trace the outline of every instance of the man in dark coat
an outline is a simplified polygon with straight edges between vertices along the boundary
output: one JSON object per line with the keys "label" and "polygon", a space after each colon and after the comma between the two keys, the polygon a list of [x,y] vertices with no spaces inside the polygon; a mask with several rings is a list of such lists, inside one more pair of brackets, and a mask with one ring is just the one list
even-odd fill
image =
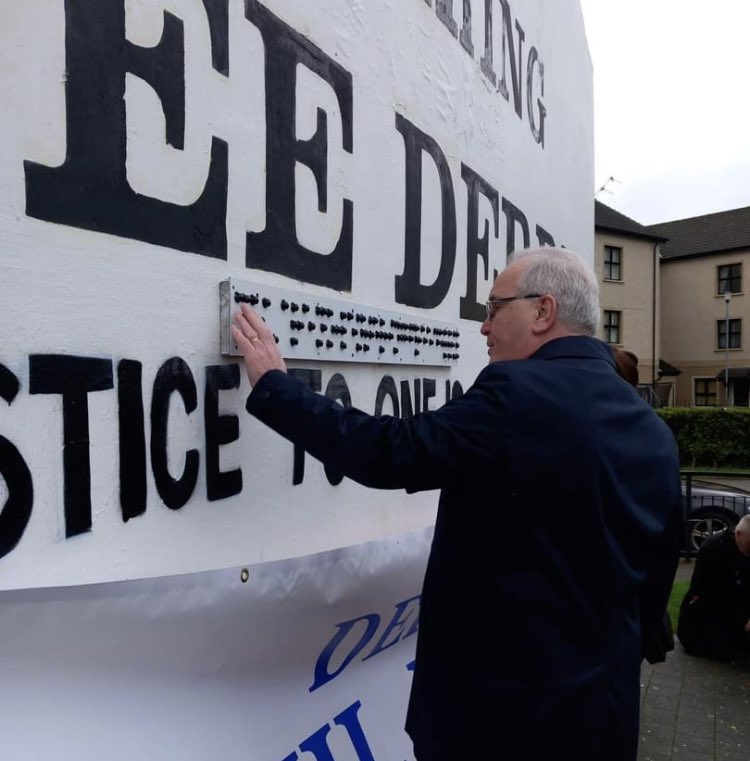
{"label": "man in dark coat", "polygon": [[681,605],[678,627],[679,639],[687,652],[719,660],[735,662],[750,654],[750,516],[744,516],[736,526],[706,540],[699,550],[689,589]]}
{"label": "man in dark coat", "polygon": [[520,253],[493,284],[481,333],[486,337],[490,362],[463,397],[409,419],[377,418],[319,396],[287,374],[269,327],[244,304],[233,333],[243,353],[252,389],[247,410],[313,455],[362,484],[380,488],[441,489],[434,537],[423,589],[416,662],[407,721],[418,761],[467,761],[497,759],[513,761],[634,761],[637,749],[641,618],[662,615],[677,561],[680,493],[678,459],[670,431],[616,372],[610,347],[593,337],[598,323],[598,284],[578,255],[560,249],[539,249]]}

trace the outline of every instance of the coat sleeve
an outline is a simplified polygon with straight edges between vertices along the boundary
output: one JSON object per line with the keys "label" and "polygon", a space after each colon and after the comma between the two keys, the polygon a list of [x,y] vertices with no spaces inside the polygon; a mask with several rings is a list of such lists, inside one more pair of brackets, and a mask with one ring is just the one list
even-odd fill
{"label": "coat sleeve", "polygon": [[675,648],[671,622],[667,612],[667,606],[679,560],[679,555],[682,538],[682,500],[676,500],[671,509],[666,527],[655,549],[640,595],[640,606],[642,655],[650,664],[666,661],[666,653]]}
{"label": "coat sleeve", "polygon": [[380,488],[402,488],[413,491],[441,488],[469,475],[476,469],[495,467],[505,462],[503,436],[507,407],[504,396],[509,377],[502,367],[491,365],[482,372],[473,386],[461,397],[451,401],[438,410],[419,414],[405,420],[389,416],[375,417],[353,407],[345,408],[334,401],[312,391],[297,379],[280,371],[268,371],[256,385],[247,401],[247,411],[325,464],[364,485]]}

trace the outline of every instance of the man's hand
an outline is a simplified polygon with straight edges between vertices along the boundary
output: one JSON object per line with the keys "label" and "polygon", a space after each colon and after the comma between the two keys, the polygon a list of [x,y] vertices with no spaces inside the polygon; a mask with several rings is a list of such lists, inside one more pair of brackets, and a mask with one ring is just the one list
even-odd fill
{"label": "man's hand", "polygon": [[242,303],[239,310],[235,315],[232,333],[237,344],[243,355],[250,384],[254,386],[267,371],[277,369],[286,372],[287,368],[276,344],[273,333],[260,316],[246,304]]}

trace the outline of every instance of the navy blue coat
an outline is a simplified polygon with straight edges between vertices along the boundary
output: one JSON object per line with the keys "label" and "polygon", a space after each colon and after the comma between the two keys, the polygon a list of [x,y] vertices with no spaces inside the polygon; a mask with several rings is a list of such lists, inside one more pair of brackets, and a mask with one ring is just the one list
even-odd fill
{"label": "navy blue coat", "polygon": [[402,420],[389,417],[375,418],[355,409],[345,409],[278,371],[268,372],[248,399],[248,411],[322,461],[362,484],[380,488],[441,489],[435,532],[422,595],[416,664],[407,722],[419,761],[491,759],[554,761],[630,761],[636,758],[641,650],[641,617],[660,619],[674,574],[680,513],[679,465],[672,434],[616,371],[609,347],[596,339],[576,336],[552,340],[527,360],[490,363],[467,392],[439,409]]}

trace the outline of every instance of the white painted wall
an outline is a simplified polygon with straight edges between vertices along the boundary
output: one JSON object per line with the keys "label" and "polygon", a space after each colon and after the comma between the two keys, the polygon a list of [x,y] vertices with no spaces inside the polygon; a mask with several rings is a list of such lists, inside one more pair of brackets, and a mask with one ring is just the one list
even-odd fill
{"label": "white painted wall", "polygon": [[[24,459],[33,480],[33,509],[21,538],[0,560],[0,588],[80,583],[186,572],[298,556],[403,533],[432,523],[437,495],[368,491],[348,481],[331,487],[320,465],[307,458],[304,483],[292,486],[292,447],[244,413],[248,385],[221,394],[222,413],[239,415],[240,439],[221,448],[221,469],[243,468],[242,493],[213,503],[206,499],[203,399],[206,366],[227,363],[218,352],[218,283],[230,275],[276,286],[449,322],[461,330],[462,358],[458,369],[392,368],[394,380],[436,379],[435,407],[443,402],[445,380],[458,380],[467,388],[487,358],[477,322],[459,318],[459,300],[466,288],[467,193],[460,166],[466,163],[528,217],[533,246],[537,224],[593,263],[593,158],[591,70],[578,0],[510,0],[510,10],[525,32],[522,61],[534,45],[544,65],[545,146],[531,135],[524,89],[522,119],[479,69],[484,49],[484,2],[471,2],[474,56],[468,54],[424,0],[316,0],[266,0],[265,7],[352,74],[353,151],[342,150],[340,108],[332,89],[310,70],[300,66],[296,108],[299,138],[313,134],[317,106],[328,112],[328,212],[319,213],[313,174],[300,164],[296,166],[298,239],[314,251],[327,252],[339,238],[344,197],[354,206],[352,285],[348,294],[245,266],[245,232],[264,230],[266,212],[266,138],[263,40],[237,0],[229,0],[229,77],[212,70],[208,20],[200,0],[125,0],[126,35],[136,46],[155,46],[161,35],[164,8],[184,21],[186,102],[184,151],[165,144],[163,106],[150,85],[133,74],[126,75],[127,181],[136,193],[178,204],[192,204],[205,185],[212,135],[228,142],[227,260],[32,217],[27,211],[26,160],[55,168],[66,160],[66,15],[60,0],[32,0],[0,6],[0,93],[4,113],[0,121],[0,362],[21,385],[10,406],[0,399],[0,433]],[[394,121],[397,112],[439,143],[450,168],[456,205],[456,262],[450,289],[437,308],[424,310],[394,302],[394,280],[404,269],[405,147]],[[50,354],[112,359],[115,387],[89,394],[92,530],[66,539],[64,516],[63,405],[60,394],[31,394],[30,356]],[[167,510],[156,491],[149,453],[151,389],[159,366],[177,355],[190,366],[197,388],[198,409],[186,416],[180,397],[172,396],[168,432],[171,473],[179,475],[187,449],[198,449],[201,467],[193,494],[181,510]],[[144,514],[123,523],[120,504],[117,363],[125,358],[142,362],[147,466],[147,508]],[[422,283],[432,283],[438,270],[441,235],[437,170],[425,159],[423,176]],[[335,371],[344,374],[354,404],[371,412],[384,367],[307,362],[303,366],[322,370],[323,389]],[[490,271],[505,264],[506,219],[500,210],[498,237],[490,227]],[[500,1],[494,3],[494,69],[501,71]],[[13,477],[0,460],[0,506],[13,494]],[[476,299],[483,302],[491,284],[480,269]],[[491,214],[490,202],[481,199],[479,229]],[[462,3],[456,2],[453,15],[461,29]]]}

